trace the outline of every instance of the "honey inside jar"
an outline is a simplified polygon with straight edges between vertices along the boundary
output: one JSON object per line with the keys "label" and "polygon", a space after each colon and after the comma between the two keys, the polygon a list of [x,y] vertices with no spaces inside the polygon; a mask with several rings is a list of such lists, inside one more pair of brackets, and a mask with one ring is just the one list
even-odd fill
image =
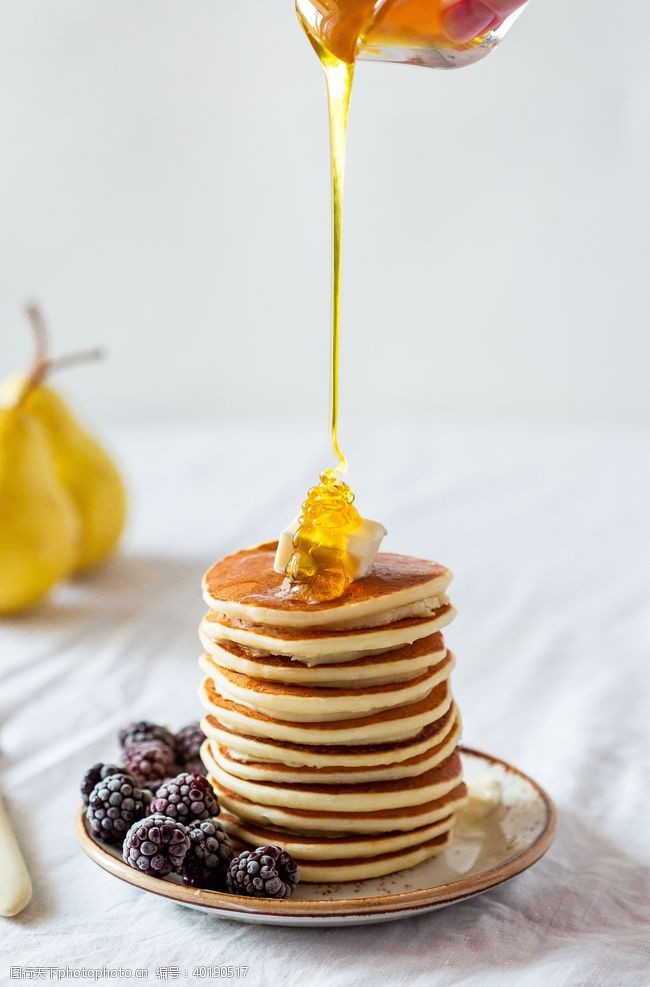
{"label": "honey inside jar", "polygon": [[[297,0],[298,12],[312,43],[324,49],[332,56],[347,63],[353,63],[359,58],[377,58],[427,64],[442,64],[428,53],[418,58],[418,53],[462,52],[482,44],[486,36],[500,25],[497,16],[484,25],[480,34],[459,41],[450,27],[452,15],[449,0]],[[392,50],[411,52],[411,57],[391,58]]]}

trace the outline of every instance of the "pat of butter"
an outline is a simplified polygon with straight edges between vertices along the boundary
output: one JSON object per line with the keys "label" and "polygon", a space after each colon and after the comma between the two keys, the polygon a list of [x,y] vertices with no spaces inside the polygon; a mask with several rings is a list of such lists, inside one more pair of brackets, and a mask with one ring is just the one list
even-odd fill
{"label": "pat of butter", "polygon": [[3,805],[0,798],[0,916],[9,917],[16,915],[24,909],[32,898],[32,886],[29,874]]}
{"label": "pat of butter", "polygon": [[[387,533],[386,529],[380,523],[369,520],[363,519],[361,526],[347,537],[347,551],[356,566],[352,579],[364,578],[370,570],[383,540]],[[274,567],[276,572],[283,574],[293,552],[293,539],[299,527],[300,520],[297,516],[288,527],[281,533],[275,558]]]}

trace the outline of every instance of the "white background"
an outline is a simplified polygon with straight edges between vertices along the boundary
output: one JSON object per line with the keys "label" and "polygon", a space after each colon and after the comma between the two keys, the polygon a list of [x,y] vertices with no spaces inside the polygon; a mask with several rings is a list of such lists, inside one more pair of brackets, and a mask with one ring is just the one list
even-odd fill
{"label": "white background", "polygon": [[[324,91],[319,66],[296,24],[291,0],[0,0],[0,370],[24,365],[29,352],[19,306],[35,295],[45,306],[60,350],[102,342],[111,353],[107,366],[71,372],[63,386],[99,425],[145,418],[313,417],[321,428],[327,394],[329,211]],[[533,0],[500,51],[476,67],[453,73],[368,65],[359,68],[351,128],[345,277],[344,430],[365,413],[379,417],[412,412],[433,422],[441,415],[647,419],[650,414],[648,311],[650,128],[649,4],[631,0],[618,8],[608,0]]]}

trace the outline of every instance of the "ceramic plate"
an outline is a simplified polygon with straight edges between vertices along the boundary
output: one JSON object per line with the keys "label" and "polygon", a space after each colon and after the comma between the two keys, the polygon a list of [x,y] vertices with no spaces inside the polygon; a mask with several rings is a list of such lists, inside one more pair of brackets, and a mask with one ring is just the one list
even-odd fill
{"label": "ceramic plate", "polygon": [[291,899],[279,901],[235,896],[223,893],[185,887],[177,878],[159,879],[138,873],[122,861],[118,851],[96,842],[87,831],[82,807],[77,814],[77,835],[83,850],[93,861],[113,876],[145,891],[212,914],[216,917],[251,923],[302,926],[332,926],[377,923],[429,912],[483,893],[508,881],[537,862],[551,846],[556,826],[556,810],[551,800],[537,783],[507,763],[474,750],[462,749],[462,755],[466,780],[471,792],[487,785],[499,797],[495,807],[482,817],[469,810],[460,817],[453,845],[441,856],[388,877],[341,884],[300,884]]}

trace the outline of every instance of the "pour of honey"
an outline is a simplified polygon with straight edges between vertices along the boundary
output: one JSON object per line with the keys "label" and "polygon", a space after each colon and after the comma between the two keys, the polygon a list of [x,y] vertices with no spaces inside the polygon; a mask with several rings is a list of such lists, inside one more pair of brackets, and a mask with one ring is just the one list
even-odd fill
{"label": "pour of honey", "polygon": [[332,247],[330,409],[329,430],[336,465],[321,474],[319,484],[310,490],[302,507],[298,528],[293,538],[293,551],[285,570],[289,592],[298,598],[313,602],[338,598],[354,578],[355,565],[347,549],[349,536],[361,528],[363,519],[354,506],[354,494],[343,479],[347,471],[347,461],[339,442],[339,380],[343,209],[348,117],[356,60],[360,58],[401,61],[440,67],[453,67],[473,61],[487,53],[499,40],[497,20],[486,26],[483,34],[462,43],[454,43],[445,36],[443,29],[445,0],[295,0],[298,17],[324,69],[327,87],[330,134],[332,200]]}
{"label": "pour of honey", "polygon": [[330,403],[329,432],[336,465],[322,473],[318,485],[310,490],[302,507],[298,529],[293,538],[293,551],[285,570],[291,594],[298,598],[315,602],[340,597],[354,577],[355,565],[347,549],[348,537],[361,527],[363,519],[354,506],[354,494],[343,478],[347,471],[347,461],[338,436],[341,290],[342,232],[344,187],[349,106],[354,76],[354,58],[347,60],[338,57],[310,28],[297,4],[298,15],[325,71],[329,113],[332,196],[332,276],[331,301]]}

